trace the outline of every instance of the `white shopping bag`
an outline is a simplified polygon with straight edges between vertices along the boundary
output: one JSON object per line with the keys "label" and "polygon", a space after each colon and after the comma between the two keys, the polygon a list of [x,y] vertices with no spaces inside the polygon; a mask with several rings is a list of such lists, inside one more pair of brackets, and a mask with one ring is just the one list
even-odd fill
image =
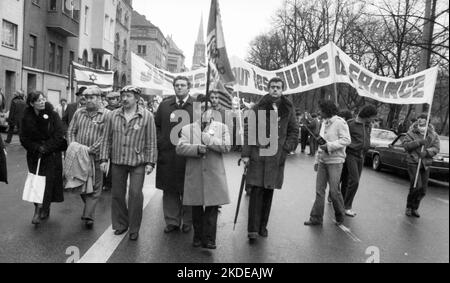
{"label": "white shopping bag", "polygon": [[28,175],[25,184],[23,194],[23,200],[26,201],[39,204],[42,204],[43,202],[44,195],[46,182],[46,177],[44,176],[39,176],[38,174],[39,172],[41,159],[39,159],[38,162],[36,174],[28,173]]}

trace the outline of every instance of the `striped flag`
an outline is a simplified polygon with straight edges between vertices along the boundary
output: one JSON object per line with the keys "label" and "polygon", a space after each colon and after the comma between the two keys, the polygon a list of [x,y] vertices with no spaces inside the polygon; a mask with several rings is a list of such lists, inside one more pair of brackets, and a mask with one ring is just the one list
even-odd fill
{"label": "striped flag", "polygon": [[227,89],[226,85],[225,87],[220,81],[216,83],[214,88],[213,89],[213,90],[218,92],[219,94],[219,102],[222,107],[226,109],[231,109],[232,107],[232,100],[233,98],[231,92],[232,94],[232,89]]}
{"label": "striped flag", "polygon": [[113,71],[107,71],[99,70],[87,67],[74,62],[73,63],[73,67],[75,79],[79,88],[85,86],[83,87],[93,86],[93,85],[97,86],[104,92],[108,92],[113,90]]}
{"label": "striped flag", "polygon": [[216,82],[220,80],[225,83],[235,82],[235,80],[230,64],[226,50],[223,30],[221,17],[218,0],[211,0],[211,5],[208,24],[207,37],[207,47],[208,59],[211,75],[213,78],[212,82]]}

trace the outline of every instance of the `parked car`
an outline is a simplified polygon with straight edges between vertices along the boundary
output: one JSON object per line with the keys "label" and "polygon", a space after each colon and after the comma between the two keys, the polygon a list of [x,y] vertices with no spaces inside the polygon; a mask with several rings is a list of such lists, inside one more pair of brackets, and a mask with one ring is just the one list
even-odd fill
{"label": "parked car", "polygon": [[388,130],[376,128],[373,128],[371,132],[370,148],[366,154],[365,159],[366,164],[371,164],[373,157],[374,149],[377,147],[387,147],[397,138],[397,134],[395,132]]}
{"label": "parked car", "polygon": [[[372,167],[374,170],[378,171],[383,168],[390,169],[394,171],[400,171],[407,172],[407,167],[406,158],[407,154],[402,144],[405,134],[401,134],[387,147],[376,147],[373,152]],[[444,136],[440,136],[440,153],[433,158],[433,162],[430,168],[430,179],[449,183],[449,137]]]}

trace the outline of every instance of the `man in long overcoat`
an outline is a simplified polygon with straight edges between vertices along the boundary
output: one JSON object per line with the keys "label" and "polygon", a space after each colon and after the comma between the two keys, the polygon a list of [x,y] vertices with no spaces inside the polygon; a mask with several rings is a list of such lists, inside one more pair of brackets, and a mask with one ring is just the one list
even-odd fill
{"label": "man in long overcoat", "polygon": [[[268,233],[267,228],[273,195],[275,189],[281,189],[283,183],[285,162],[287,156],[298,144],[299,127],[296,119],[295,110],[291,102],[282,94],[284,87],[284,81],[277,77],[270,80],[268,84],[269,94],[263,97],[252,110],[256,116],[256,125],[252,124],[250,118],[246,130],[246,141],[242,153],[242,157],[245,163],[248,164],[247,185],[252,187],[250,197],[248,219],[248,236],[250,240],[255,240],[258,234],[263,237],[267,237]],[[262,154],[263,150],[275,145],[272,144],[265,145],[258,139],[255,144],[252,144],[250,136],[252,130],[264,128],[259,124],[265,122],[259,120],[259,116],[266,117],[266,132],[262,136],[267,137],[277,135],[269,131],[271,120],[270,122],[270,111],[275,111],[278,121],[276,129],[278,129],[278,144],[276,153],[269,156]],[[256,137],[261,136],[259,132]]]}
{"label": "man in long overcoat", "polygon": [[[192,123],[193,121],[193,99],[189,94],[191,83],[187,77],[178,76],[174,79],[173,84],[176,95],[161,102],[155,116],[155,123],[157,131],[158,158],[156,176],[156,188],[163,190],[163,208],[166,225],[164,232],[169,233],[181,228],[183,232],[187,233],[191,230],[192,224],[192,211],[191,207],[183,206],[183,196],[185,175],[186,161],[185,157],[176,154],[176,147],[182,127]],[[177,113],[184,113],[184,118],[174,122],[170,121],[176,119]],[[171,133],[175,126],[179,133],[175,133],[171,139]]]}

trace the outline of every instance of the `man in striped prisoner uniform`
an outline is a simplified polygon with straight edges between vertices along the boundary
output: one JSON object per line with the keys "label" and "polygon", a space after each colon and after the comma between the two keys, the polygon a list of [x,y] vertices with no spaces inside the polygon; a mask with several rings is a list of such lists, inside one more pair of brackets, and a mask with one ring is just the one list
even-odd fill
{"label": "man in striped prisoner uniform", "polygon": [[68,129],[67,136],[68,143],[76,142],[89,147],[89,154],[95,156],[95,178],[93,186],[94,192],[92,193],[82,193],[81,198],[85,204],[82,217],[85,222],[86,228],[91,229],[94,223],[95,211],[97,203],[102,191],[103,175],[102,171],[100,169],[100,146],[102,143],[104,128],[107,115],[110,111],[100,106],[101,100],[101,90],[97,87],[89,87],[82,93],[86,100],[86,106],[80,109],[75,113]]}
{"label": "man in striped prisoner uniform", "polygon": [[[141,92],[138,88],[131,86],[126,86],[121,90],[122,107],[113,111],[108,115],[103,140],[101,147],[101,170],[106,173],[108,170],[108,159],[112,164],[112,225],[116,235],[120,235],[124,233],[129,229],[129,238],[134,241],[138,239],[142,217],[143,201],[143,195],[142,191],[145,174],[151,174],[155,166],[157,158],[156,127],[155,127],[153,115],[138,104]],[[127,189],[127,183],[128,175],[130,179],[128,203],[128,209],[125,200]]]}

